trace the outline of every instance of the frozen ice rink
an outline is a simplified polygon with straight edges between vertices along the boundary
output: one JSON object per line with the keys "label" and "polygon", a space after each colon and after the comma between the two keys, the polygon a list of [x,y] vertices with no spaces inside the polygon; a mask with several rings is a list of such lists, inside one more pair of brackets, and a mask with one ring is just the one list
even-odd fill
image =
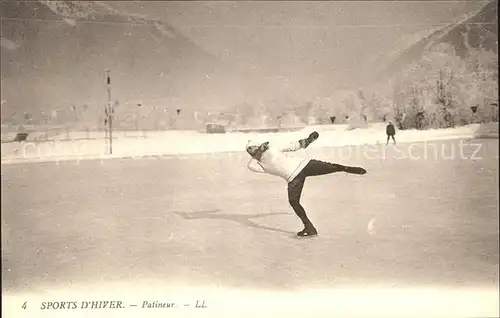
{"label": "frozen ice rink", "polygon": [[[200,295],[213,289],[226,296],[214,297],[209,307],[219,309],[219,316],[230,316],[229,307],[251,316],[252,310],[275,310],[274,314],[302,315],[302,310],[309,310],[308,316],[359,315],[405,316],[498,315],[498,266],[499,262],[498,195],[498,144],[496,140],[471,140],[461,153],[458,141],[436,141],[433,149],[424,144],[379,147],[369,155],[361,148],[311,149],[310,154],[320,159],[364,167],[369,171],[364,177],[340,173],[307,179],[301,202],[319,231],[319,237],[302,241],[293,237],[302,225],[287,203],[286,182],[275,177],[251,173],[246,167],[248,155],[241,153],[224,153],[209,155],[186,155],[178,158],[152,159],[122,159],[7,165],[2,167],[2,295],[9,298],[9,311],[27,314],[20,308],[27,297],[33,297],[30,317],[64,317],[64,311],[39,311],[41,301],[68,300],[73,293],[83,292],[88,299],[100,292],[115,298],[129,297],[140,306],[144,296],[174,298],[183,290],[198,291]],[[160,317],[200,314],[176,309],[167,312],[152,309],[149,314],[137,312],[138,316],[154,314]],[[116,312],[94,311],[93,316],[125,316]],[[247,291],[255,300],[253,307],[250,296],[237,296]],[[72,318],[86,312],[72,312]]]}

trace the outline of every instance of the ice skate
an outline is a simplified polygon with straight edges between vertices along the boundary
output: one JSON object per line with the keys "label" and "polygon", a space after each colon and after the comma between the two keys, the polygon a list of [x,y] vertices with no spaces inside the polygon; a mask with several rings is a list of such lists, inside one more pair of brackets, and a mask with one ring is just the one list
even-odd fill
{"label": "ice skate", "polygon": [[306,227],[301,231],[297,233],[297,237],[299,238],[303,238],[314,237],[318,235],[318,234],[317,230],[313,227]]}
{"label": "ice skate", "polygon": [[364,168],[358,167],[346,167],[345,172],[350,174],[354,174],[363,175],[367,172]]}

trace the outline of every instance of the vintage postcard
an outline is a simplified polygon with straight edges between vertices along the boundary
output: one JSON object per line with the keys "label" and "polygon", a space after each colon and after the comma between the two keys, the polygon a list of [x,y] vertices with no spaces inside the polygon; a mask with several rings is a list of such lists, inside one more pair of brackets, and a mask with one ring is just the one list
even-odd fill
{"label": "vintage postcard", "polygon": [[388,1],[20,1],[0,0],[1,35],[2,317],[499,317],[498,74],[498,0]]}

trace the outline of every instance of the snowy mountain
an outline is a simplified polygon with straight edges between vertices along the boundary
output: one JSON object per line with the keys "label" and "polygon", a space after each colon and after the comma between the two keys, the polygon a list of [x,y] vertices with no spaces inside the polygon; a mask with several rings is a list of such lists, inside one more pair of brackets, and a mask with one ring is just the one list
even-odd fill
{"label": "snowy mountain", "polygon": [[424,37],[408,47],[395,57],[383,70],[382,75],[387,76],[398,73],[402,68],[421,57],[425,51],[442,43],[447,43],[452,45],[455,49],[458,55],[462,57],[466,56],[471,48],[483,48],[498,53],[498,21],[497,12],[498,0],[493,0],[485,5],[481,10],[473,13],[461,21],[449,25],[439,29]]}
{"label": "snowy mountain", "polygon": [[[230,45],[231,49],[224,48],[225,41],[220,41],[220,51],[225,51],[224,59],[210,52],[164,19],[157,19],[123,11],[121,7],[98,1],[1,1],[0,14],[2,18],[1,33],[2,122],[26,123],[27,117],[33,124],[49,122],[57,125],[81,121],[84,126],[90,123],[102,122],[103,106],[107,101],[105,70],[111,69],[112,101],[118,101],[117,112],[137,122],[136,117],[154,117],[165,122],[172,122],[172,118],[179,118],[178,109],[185,110],[181,114],[203,110],[230,110],[243,103],[258,108],[258,103],[249,98],[267,98],[275,108],[289,109],[291,103],[283,105],[273,99],[284,100],[283,96],[295,99],[300,103],[316,94],[310,92],[323,91],[331,95],[341,82],[370,81],[375,73],[342,65],[363,55],[366,37],[377,38],[381,33],[379,29],[347,28],[340,32],[311,29],[310,34],[301,29],[294,31],[295,40],[277,39],[293,44],[293,54],[288,54],[287,46],[275,47],[271,44],[257,47],[264,36],[253,36],[254,29],[241,29],[242,46]],[[460,54],[466,54],[467,48],[480,46],[497,51],[496,0],[463,20],[441,29],[414,35],[420,37],[391,60],[379,63],[387,74],[393,74],[420,56],[428,48],[443,42],[451,42]],[[256,66],[263,68],[278,63],[296,77],[277,76],[276,69],[269,70],[268,79],[263,81],[263,71],[251,71]],[[313,77],[314,70],[325,73],[324,77]],[[240,54],[240,58],[231,59],[231,53]],[[253,55],[247,52],[248,48],[255,49]],[[394,49],[394,45],[381,51]],[[266,43],[273,43],[270,36]],[[318,49],[311,54],[311,47]],[[364,12],[360,6],[359,16]],[[308,38],[319,40],[313,43]]]}
{"label": "snowy mountain", "polygon": [[35,122],[55,110],[66,113],[77,107],[100,110],[107,99],[105,69],[111,69],[112,99],[120,99],[120,105],[148,105],[152,104],[171,109],[195,107],[201,104],[214,103],[232,99],[227,87],[234,82],[235,68],[204,50],[167,23],[117,11],[106,4],[98,1],[1,1],[2,28],[1,43],[2,100],[6,101],[2,106],[2,118],[21,118],[25,111],[30,114]]}

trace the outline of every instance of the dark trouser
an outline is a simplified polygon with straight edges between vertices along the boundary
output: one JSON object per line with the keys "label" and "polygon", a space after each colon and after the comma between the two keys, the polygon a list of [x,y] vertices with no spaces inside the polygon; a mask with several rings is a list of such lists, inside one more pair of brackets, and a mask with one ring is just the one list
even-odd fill
{"label": "dark trouser", "polygon": [[288,196],[289,202],[291,206],[297,215],[301,220],[306,228],[309,227],[313,227],[312,223],[308,218],[304,209],[300,203],[300,199],[302,191],[306,178],[310,176],[316,176],[328,174],[337,172],[342,171],[346,171],[347,167],[342,165],[336,164],[315,160],[311,160],[305,167],[288,185]]}
{"label": "dark trouser", "polygon": [[394,143],[395,145],[396,143],[394,135],[387,135],[387,143],[385,144],[388,144],[390,140],[391,137]]}

